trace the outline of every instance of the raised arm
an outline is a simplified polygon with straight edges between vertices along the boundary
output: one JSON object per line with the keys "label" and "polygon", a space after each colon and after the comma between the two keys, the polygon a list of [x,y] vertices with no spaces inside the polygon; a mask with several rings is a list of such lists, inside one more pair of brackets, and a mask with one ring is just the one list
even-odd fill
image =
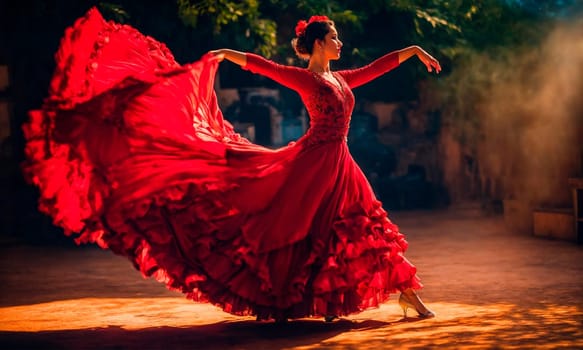
{"label": "raised arm", "polygon": [[426,65],[429,72],[433,70],[437,73],[441,72],[441,68],[438,61],[418,46],[413,46],[391,52],[381,57],[369,64],[360,68],[348,70],[344,70],[339,72],[344,78],[351,88],[354,88],[364,84],[386,73],[397,67],[403,62],[415,55]]}
{"label": "raised arm", "polygon": [[226,59],[240,66],[244,69],[248,70],[254,73],[263,75],[287,87],[298,91],[305,85],[306,79],[305,80],[306,73],[305,71],[297,67],[282,65],[266,59],[256,54],[241,52],[229,49],[222,49],[218,50],[210,51],[221,60]]}
{"label": "raised arm", "polygon": [[210,52],[213,54],[221,61],[224,59],[226,59],[240,66],[244,66],[248,63],[247,62],[246,54],[242,52],[234,50],[228,49],[221,49],[217,50],[214,50]]}
{"label": "raised arm", "polygon": [[419,58],[422,63],[427,67],[428,72],[434,71],[438,74],[441,70],[441,67],[438,61],[419,46],[411,46],[398,51],[397,50],[399,58],[399,64],[407,60],[411,57],[415,55]]}

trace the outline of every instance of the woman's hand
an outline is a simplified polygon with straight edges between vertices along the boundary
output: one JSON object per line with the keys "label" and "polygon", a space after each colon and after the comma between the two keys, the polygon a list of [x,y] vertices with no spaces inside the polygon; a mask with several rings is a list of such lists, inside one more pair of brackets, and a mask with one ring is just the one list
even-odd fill
{"label": "woman's hand", "polygon": [[246,54],[243,52],[233,50],[229,49],[219,49],[215,50],[208,51],[212,54],[217,58],[219,62],[223,61],[225,59],[234,63],[240,66],[245,66],[247,61]]}
{"label": "woman's hand", "polygon": [[217,50],[212,50],[208,52],[212,54],[217,58],[217,60],[220,62],[224,61],[225,55],[222,48]]}
{"label": "woman's hand", "polygon": [[415,45],[402,49],[398,51],[399,59],[399,64],[407,60],[411,57],[415,55],[419,58],[422,63],[426,66],[429,72],[435,71],[437,73],[441,72],[441,67],[438,61],[420,47]]}
{"label": "woman's hand", "polygon": [[438,74],[441,70],[441,67],[438,61],[433,57],[421,48],[417,46],[418,50],[417,55],[418,57],[421,61],[427,68],[428,72],[430,72],[434,71]]}

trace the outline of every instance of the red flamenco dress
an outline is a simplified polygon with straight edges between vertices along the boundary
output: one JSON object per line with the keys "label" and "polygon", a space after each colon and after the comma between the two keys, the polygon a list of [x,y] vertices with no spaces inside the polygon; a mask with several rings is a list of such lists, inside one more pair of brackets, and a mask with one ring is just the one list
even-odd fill
{"label": "red flamenco dress", "polygon": [[397,56],[391,53],[362,68],[334,73],[341,89],[304,68],[282,66],[249,53],[245,69],[267,76],[299,93],[309,113],[312,127],[296,142],[275,151],[256,145],[236,134],[219,110],[213,84],[219,62],[209,53],[193,64],[179,65],[164,45],[128,26],[105,21],[96,9],[91,10],[67,30],[56,55],[56,67],[49,93],[41,109],[32,111],[24,129],[27,140],[24,170],[27,179],[40,188],[40,208],[79,243],[95,243],[129,259],[144,276],[150,276],[194,300],[209,302],[235,315],[256,315],[260,319],[304,317],[314,315],[345,315],[380,305],[393,293],[408,288],[421,289],[415,267],[402,256],[408,244],[375,197],[368,182],[348,151],[346,137],[355,98],[350,90],[398,66]]}

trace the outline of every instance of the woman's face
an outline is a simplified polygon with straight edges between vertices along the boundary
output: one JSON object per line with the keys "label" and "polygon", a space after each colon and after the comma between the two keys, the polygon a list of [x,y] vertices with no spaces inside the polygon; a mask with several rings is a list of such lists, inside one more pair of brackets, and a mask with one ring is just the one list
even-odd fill
{"label": "woman's face", "polygon": [[339,39],[337,31],[332,25],[329,32],[326,35],[323,40],[319,40],[319,47],[322,51],[324,57],[330,60],[338,60],[340,57],[341,49],[343,44]]}

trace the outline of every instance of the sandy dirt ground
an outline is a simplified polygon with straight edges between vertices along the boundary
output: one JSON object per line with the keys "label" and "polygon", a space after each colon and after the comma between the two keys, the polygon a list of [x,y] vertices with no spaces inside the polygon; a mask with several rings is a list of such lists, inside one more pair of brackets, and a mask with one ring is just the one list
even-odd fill
{"label": "sandy dirt ground", "polygon": [[486,216],[477,209],[459,209],[435,212],[401,212],[390,215],[408,237],[410,245],[407,256],[417,267],[425,287],[420,293],[426,304],[438,314],[435,319],[404,318],[395,298],[380,307],[330,323],[317,318],[296,320],[283,324],[256,322],[253,318],[232,316],[211,305],[193,303],[178,293],[166,290],[160,283],[142,278],[125,259],[94,247],[25,246],[13,243],[0,245],[0,277],[2,285],[0,297],[0,349],[254,349],[422,349],[433,348],[472,349],[525,349],[540,348],[583,349],[583,247],[572,243],[547,240],[509,231],[500,216]]}

